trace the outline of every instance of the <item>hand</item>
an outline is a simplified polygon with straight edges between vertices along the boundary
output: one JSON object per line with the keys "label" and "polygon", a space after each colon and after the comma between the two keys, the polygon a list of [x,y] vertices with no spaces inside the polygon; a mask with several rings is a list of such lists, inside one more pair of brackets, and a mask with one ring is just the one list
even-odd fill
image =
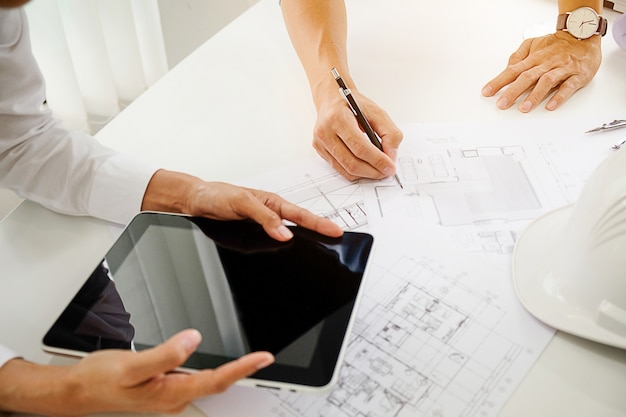
{"label": "hand", "polygon": [[298,225],[332,237],[339,237],[344,233],[340,226],[329,220],[316,215],[307,210],[289,202],[274,193],[237,186],[219,182],[206,182],[186,174],[159,169],[153,176],[146,190],[141,210],[176,212],[222,220],[235,220],[249,218],[262,225],[265,231],[273,238],[280,241],[287,241],[294,235],[283,223],[282,219],[288,220]]}
{"label": "hand", "polygon": [[293,235],[291,231],[283,224],[282,219],[288,220],[298,225],[321,233],[325,235],[336,237],[341,236],[343,232],[340,226],[330,220],[317,216],[305,209],[289,202],[274,193],[222,183],[205,183],[191,198],[188,212],[194,215],[226,220],[231,220],[249,218],[262,225],[265,231],[272,237],[280,241],[290,240]]}
{"label": "hand", "polygon": [[532,110],[554,90],[557,90],[545,106],[547,110],[555,110],[560,106],[579,89],[589,83],[598,70],[601,63],[601,37],[597,34],[586,40],[579,40],[566,33],[560,31],[556,33],[525,40],[517,51],[511,55],[506,69],[495,78],[485,85],[482,91],[483,96],[491,97],[507,85],[508,87],[501,95],[497,102],[497,107],[501,109],[508,109],[527,91],[531,91],[519,106],[518,110],[525,113]]}
{"label": "hand", "polygon": [[352,181],[361,178],[369,178],[378,179],[388,177],[394,174],[396,169],[395,162],[399,145],[403,138],[402,133],[389,117],[385,111],[357,91],[352,90],[352,94],[374,130],[381,137],[384,153],[375,147],[360,128],[354,115],[345,101],[339,94],[335,85],[331,90],[333,94],[323,104],[318,106],[318,117],[314,130],[313,145],[318,154],[345,178]]}
{"label": "hand", "polygon": [[194,330],[186,330],[175,335],[163,344],[151,349],[139,352],[120,350],[104,350],[93,353],[71,366],[51,366],[37,365],[18,359],[11,360],[0,369],[0,409],[51,415],[77,416],[102,412],[143,412],[180,413],[193,399],[222,392],[238,380],[248,376],[273,362],[273,356],[266,352],[254,352],[217,368],[191,374],[174,372],[198,346],[201,340],[200,334]]}

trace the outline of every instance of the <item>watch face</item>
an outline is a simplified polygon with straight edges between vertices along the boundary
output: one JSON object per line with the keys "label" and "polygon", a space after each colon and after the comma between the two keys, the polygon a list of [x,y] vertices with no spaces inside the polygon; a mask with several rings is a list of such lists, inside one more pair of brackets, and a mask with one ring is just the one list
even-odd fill
{"label": "watch face", "polygon": [[593,9],[586,7],[582,7],[571,12],[567,20],[566,27],[567,31],[571,33],[574,36],[580,39],[585,39],[590,37],[596,33],[598,29],[600,19],[597,13]]}

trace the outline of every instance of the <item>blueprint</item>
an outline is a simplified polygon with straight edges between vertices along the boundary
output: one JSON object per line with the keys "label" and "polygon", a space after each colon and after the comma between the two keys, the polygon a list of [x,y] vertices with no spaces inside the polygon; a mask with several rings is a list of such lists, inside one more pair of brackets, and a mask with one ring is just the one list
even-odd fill
{"label": "blueprint", "polygon": [[[283,172],[273,174],[276,181],[255,184],[256,188],[271,189],[289,201],[293,202],[315,213],[330,219],[337,223],[345,230],[365,230],[367,226],[367,218],[363,193],[359,182],[349,182],[336,173],[332,171],[317,158],[305,165],[301,165],[297,168],[290,168]],[[288,184],[281,184],[284,180],[288,180]]]}
{"label": "blueprint", "polygon": [[369,225],[385,219],[403,223],[403,228],[419,228],[428,225],[440,225],[440,233],[446,234],[452,247],[481,254],[496,262],[508,264],[518,235],[530,222],[548,211],[575,201],[586,178],[600,161],[611,152],[608,147],[599,146],[579,128],[562,123],[543,122],[528,126],[523,124],[463,125],[410,125],[403,128],[405,137],[397,164],[404,189],[385,183],[370,181],[363,188]]}
{"label": "blueprint", "polygon": [[208,416],[327,417],[495,417],[550,340],[554,331],[534,319],[520,304],[514,292],[510,263],[516,236],[531,220],[552,209],[575,201],[585,179],[606,154],[597,144],[581,161],[574,157],[591,144],[577,137],[577,132],[540,126],[503,129],[499,126],[403,125],[405,137],[398,160],[398,173],[405,187],[402,190],[392,180],[349,182],[318,160],[252,180],[244,185],[275,191],[287,199],[337,222],[346,230],[368,231],[376,240],[363,295],[337,383],[330,391],[319,394],[269,391],[235,385],[224,394],[194,402]]}
{"label": "blueprint", "polygon": [[[293,393],[285,391],[263,391],[246,387],[233,387],[225,394],[201,400],[195,403],[210,416],[346,417],[351,416],[495,416],[551,338],[553,331],[534,320],[517,302],[507,271],[499,269],[470,254],[458,254],[453,262],[444,262],[437,253],[445,249],[444,242],[437,242],[430,230],[428,240],[399,236],[392,231],[374,230],[377,245],[354,327],[336,386],[325,394]],[[398,251],[398,242],[408,249]]]}

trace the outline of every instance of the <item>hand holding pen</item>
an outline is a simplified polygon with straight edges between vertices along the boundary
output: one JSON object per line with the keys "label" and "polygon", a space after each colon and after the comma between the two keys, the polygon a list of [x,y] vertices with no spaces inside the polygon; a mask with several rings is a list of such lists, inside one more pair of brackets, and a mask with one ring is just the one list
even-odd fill
{"label": "hand holding pen", "polygon": [[[339,92],[346,101],[349,107],[356,118],[359,125],[363,130],[372,144],[379,150],[384,153],[382,143],[380,138],[373,129],[358,105],[351,91],[347,86],[336,68],[332,68],[331,73],[339,86]],[[394,178],[399,186],[403,189],[403,186],[397,174],[393,174]]]}

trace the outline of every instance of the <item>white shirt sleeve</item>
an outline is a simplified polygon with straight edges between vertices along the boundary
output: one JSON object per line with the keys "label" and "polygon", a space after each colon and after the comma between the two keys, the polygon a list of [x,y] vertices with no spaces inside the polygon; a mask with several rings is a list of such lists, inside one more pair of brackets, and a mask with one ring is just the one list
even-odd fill
{"label": "white shirt sleeve", "polygon": [[45,97],[45,86],[43,78],[31,51],[26,15],[22,8],[0,9],[0,187],[12,189],[22,197],[39,203],[58,212],[75,215],[88,215],[119,223],[125,224],[139,211],[146,187],[157,167],[105,147],[90,135],[76,131],[68,131],[43,108]]}

